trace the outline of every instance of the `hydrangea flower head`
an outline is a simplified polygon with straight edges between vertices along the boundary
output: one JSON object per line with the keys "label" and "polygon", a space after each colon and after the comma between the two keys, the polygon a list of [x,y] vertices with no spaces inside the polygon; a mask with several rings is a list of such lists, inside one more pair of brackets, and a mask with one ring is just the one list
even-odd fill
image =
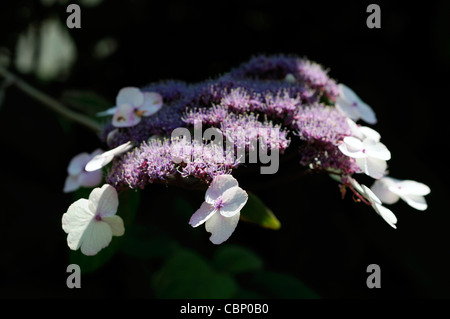
{"label": "hydrangea flower head", "polygon": [[[401,182],[386,177],[387,162],[391,157],[391,152],[381,141],[381,135],[374,128],[358,124],[354,121],[362,120],[369,124],[376,124],[377,118],[371,107],[360,99],[356,93],[342,83],[337,83],[321,65],[308,59],[290,55],[259,55],[219,76],[195,83],[172,80],[151,83],[143,88],[127,87],[120,90],[116,99],[116,106],[98,114],[112,116],[111,121],[105,124],[99,137],[109,150],[100,154],[80,156],[70,168],[71,181],[83,171],[101,174],[102,168],[111,163],[106,170],[106,184],[101,190],[117,209],[117,198],[112,190],[143,189],[152,184],[205,190],[206,194],[203,203],[191,218],[189,224],[194,227],[204,224],[213,244],[219,244],[227,240],[235,230],[240,217],[240,212],[248,197],[246,191],[239,187],[234,172],[253,173],[255,165],[260,165],[260,174],[276,174],[279,164],[287,163],[304,174],[315,172],[331,173],[339,183],[342,193],[350,187],[358,200],[369,205],[392,227],[396,228],[397,218],[381,203],[394,203],[401,198],[417,209],[426,209],[425,197],[430,189],[408,181]],[[100,190],[93,190],[93,199],[77,201],[71,206],[63,219],[71,248],[81,247],[85,253],[94,254],[110,240],[110,235],[121,234],[115,227],[119,224],[117,219],[108,224],[108,217],[114,209],[99,212],[98,204],[93,204]],[[378,180],[371,189],[358,183],[352,176],[362,172]],[[101,229],[103,239],[93,244],[92,229]],[[269,161],[275,161],[274,169],[262,170]],[[92,221],[102,220],[104,224],[96,224]]]}

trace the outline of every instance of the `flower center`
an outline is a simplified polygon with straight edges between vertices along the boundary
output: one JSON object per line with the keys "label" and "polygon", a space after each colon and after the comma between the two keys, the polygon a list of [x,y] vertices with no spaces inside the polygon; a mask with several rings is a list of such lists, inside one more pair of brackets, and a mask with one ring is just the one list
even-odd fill
{"label": "flower center", "polygon": [[102,219],[103,218],[99,215],[95,215],[95,220],[97,221],[101,221]]}
{"label": "flower center", "polygon": [[135,113],[136,115],[141,117],[145,115],[146,113],[146,111],[144,110],[135,110]]}
{"label": "flower center", "polygon": [[224,205],[223,201],[221,197],[219,197],[216,201],[214,205],[215,210],[216,209],[220,209],[224,207]]}

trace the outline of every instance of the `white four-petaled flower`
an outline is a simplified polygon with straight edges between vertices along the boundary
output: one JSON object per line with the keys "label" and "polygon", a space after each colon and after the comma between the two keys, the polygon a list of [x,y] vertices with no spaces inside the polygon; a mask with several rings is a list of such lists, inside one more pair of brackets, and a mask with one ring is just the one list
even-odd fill
{"label": "white four-petaled flower", "polygon": [[81,252],[86,255],[95,255],[102,249],[108,246],[113,236],[122,236],[125,230],[122,218],[116,215],[118,204],[118,196],[115,188],[110,185],[106,184],[99,188],[93,189],[88,199],[80,199],[70,205],[67,211],[62,218],[62,227],[65,232],[68,233],[67,240],[69,248],[75,250],[81,248]]}
{"label": "white four-petaled flower", "polygon": [[336,101],[336,107],[339,109],[351,119],[356,121],[360,119],[370,124],[375,124],[377,121],[376,116],[374,112],[371,107],[364,102],[357,96],[355,92],[345,85],[340,83],[338,86],[339,91],[339,95]]}
{"label": "white four-petaled flower", "polygon": [[430,193],[430,188],[425,184],[410,180],[400,180],[390,177],[383,177],[375,182],[371,188],[371,189],[383,203],[390,204],[397,202],[400,198],[406,202],[407,204],[416,209],[422,211],[427,209],[427,204],[424,196]]}
{"label": "white four-petaled flower", "polygon": [[214,178],[205,195],[205,200],[201,206],[192,216],[189,222],[191,226],[196,227],[204,223],[207,231],[211,233],[210,241],[215,244],[220,244],[228,239],[234,231],[238,223],[240,216],[240,212],[246,203],[248,198],[247,194],[243,189],[239,187],[236,179],[230,175],[219,175]]}
{"label": "white four-petaled flower", "polygon": [[377,179],[381,178],[385,173],[387,166],[386,161],[391,158],[391,154],[384,144],[368,137],[361,141],[357,138],[352,136],[348,136],[343,139],[343,142],[338,147],[341,152],[347,156],[355,158],[357,164],[362,171],[371,177]]}
{"label": "white four-petaled flower", "polygon": [[85,170],[88,172],[92,172],[98,170],[99,170],[113,160],[114,157],[126,152],[132,148],[133,148],[133,145],[130,140],[126,143],[122,144],[115,148],[95,156],[85,165]]}
{"label": "white four-petaled flower", "polygon": [[120,90],[116,99],[116,106],[98,114],[100,116],[109,115],[113,115],[112,124],[116,127],[131,127],[136,125],[141,121],[141,117],[149,116],[157,112],[163,105],[162,97],[159,93],[153,92],[143,92],[139,89],[135,87],[125,87]]}
{"label": "white four-petaled flower", "polygon": [[68,193],[76,190],[80,187],[94,187],[100,184],[102,177],[102,171],[97,171],[91,172],[85,170],[85,166],[91,159],[97,155],[101,154],[103,151],[100,149],[96,149],[93,153],[89,154],[85,152],[79,154],[72,158],[69,164],[67,169],[68,175],[65,181],[63,192]]}

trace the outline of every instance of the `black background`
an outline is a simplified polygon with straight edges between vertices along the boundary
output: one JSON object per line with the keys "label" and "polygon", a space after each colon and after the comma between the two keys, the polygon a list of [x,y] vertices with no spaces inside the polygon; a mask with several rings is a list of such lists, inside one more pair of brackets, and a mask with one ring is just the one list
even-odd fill
{"label": "black background", "polygon": [[[348,196],[342,201],[336,184],[326,176],[312,176],[280,187],[269,188],[258,193],[281,220],[282,228],[276,232],[241,223],[229,241],[254,249],[270,269],[295,275],[325,298],[448,298],[450,281],[448,185],[448,103],[450,60],[450,5],[446,1],[427,2],[422,4],[377,2],[381,8],[381,29],[368,29],[366,23],[368,2],[262,1],[225,1],[206,4],[183,1],[109,1],[91,9],[81,6],[82,28],[69,30],[78,48],[78,57],[69,78],[44,84],[28,74],[21,77],[55,98],[66,88],[93,90],[113,102],[119,89],[125,86],[143,86],[149,82],[171,78],[194,82],[225,72],[257,54],[290,53],[308,57],[330,70],[328,75],[350,87],[375,110],[379,122],[373,127],[382,134],[382,142],[391,149],[390,172],[393,177],[420,181],[430,186],[432,191],[427,198],[430,207],[424,212],[416,211],[402,202],[392,207],[399,220],[397,230],[392,229],[368,207],[354,203]],[[0,261],[0,296],[12,298],[61,297],[151,297],[131,265],[117,257],[101,271],[82,278],[85,289],[69,290],[65,285],[68,250],[66,236],[61,228],[61,216],[73,200],[61,192],[69,160],[76,154],[99,147],[98,137],[74,123],[70,134],[64,133],[55,115],[11,86],[7,92],[0,114],[1,180],[0,238],[2,245]],[[18,34],[32,22],[57,14],[64,23],[66,5],[41,6],[38,1],[16,1],[0,4],[0,44],[14,52]],[[105,36],[116,37],[119,42],[117,52],[99,62],[91,56],[96,41]],[[366,286],[366,266],[373,263],[380,265],[382,272],[382,288],[370,290]],[[153,190],[161,201],[153,204],[163,210],[166,188]],[[215,248],[208,244],[206,231],[203,250],[207,255]]]}

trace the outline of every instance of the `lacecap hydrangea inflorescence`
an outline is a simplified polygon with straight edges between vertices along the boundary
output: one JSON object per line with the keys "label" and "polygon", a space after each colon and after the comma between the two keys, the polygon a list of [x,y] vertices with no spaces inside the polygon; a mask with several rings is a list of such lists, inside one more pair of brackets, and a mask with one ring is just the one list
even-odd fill
{"label": "lacecap hydrangea inflorescence", "polygon": [[[150,184],[159,183],[176,186],[205,188],[205,201],[192,217],[190,223],[194,228],[205,223],[206,230],[212,234],[210,240],[217,245],[226,241],[236,228],[241,210],[247,202],[247,193],[239,185],[234,172],[247,169],[247,164],[256,151],[265,151],[282,158],[287,153],[294,154],[300,171],[310,172],[317,171],[328,173],[341,184],[341,188],[353,191],[357,199],[371,206],[391,227],[396,228],[396,217],[384,204],[392,204],[401,198],[414,208],[424,211],[427,207],[424,197],[431,190],[424,184],[409,180],[402,181],[387,176],[387,162],[391,156],[390,150],[380,141],[381,135],[372,128],[355,123],[361,121],[375,125],[377,121],[375,112],[344,84],[336,82],[321,65],[307,59],[289,55],[259,55],[222,75],[194,84],[181,81],[169,80],[152,83],[142,88],[128,87],[119,90],[115,106],[98,115],[112,117],[103,128],[100,138],[109,150],[76,157],[69,166],[65,190],[71,191],[81,186],[92,187],[99,175],[88,174],[106,168],[105,186],[93,190],[93,199],[73,203],[63,218],[63,228],[68,234],[68,241],[71,249],[81,248],[82,252],[92,255],[108,245],[112,235],[124,234],[123,225],[114,218],[114,224],[104,222],[105,210],[83,209],[84,205],[91,207],[108,207],[104,197],[96,198],[103,190],[110,198],[112,193],[128,189],[142,189]],[[174,134],[183,128],[189,132],[213,130],[215,138],[186,139]],[[372,188],[359,184],[353,177],[361,172],[377,180]],[[85,233],[94,234],[97,227],[103,234],[97,242]],[[111,215],[115,214],[115,206],[106,211]],[[92,175],[92,181],[85,180]],[[87,214],[91,217],[82,219]]]}

